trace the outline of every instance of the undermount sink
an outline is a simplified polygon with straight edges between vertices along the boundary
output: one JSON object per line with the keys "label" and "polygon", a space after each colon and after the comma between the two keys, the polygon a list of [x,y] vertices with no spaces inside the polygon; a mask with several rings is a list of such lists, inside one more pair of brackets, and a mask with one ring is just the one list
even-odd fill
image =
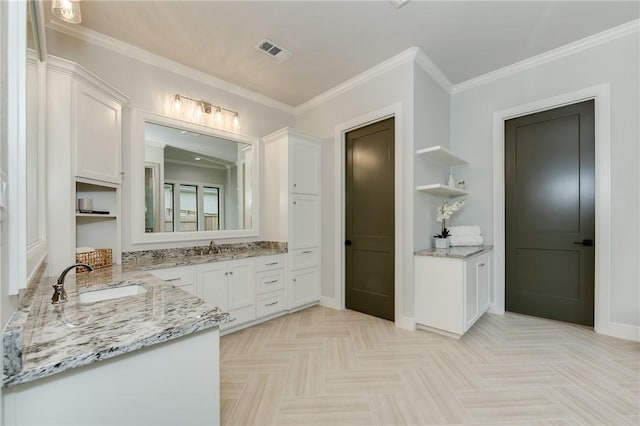
{"label": "undermount sink", "polygon": [[108,300],[125,297],[143,294],[147,292],[147,289],[141,285],[137,284],[128,285],[84,292],[79,294],[79,301],[82,303],[89,303]]}

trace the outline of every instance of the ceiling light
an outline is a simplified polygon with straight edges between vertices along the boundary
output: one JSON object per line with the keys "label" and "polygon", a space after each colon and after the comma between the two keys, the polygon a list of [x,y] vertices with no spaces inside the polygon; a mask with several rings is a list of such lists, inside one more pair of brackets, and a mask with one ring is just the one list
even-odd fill
{"label": "ceiling light", "polygon": [[181,95],[176,94],[172,103],[172,108],[175,113],[180,113],[182,109]]}
{"label": "ceiling light", "polygon": [[81,20],[80,0],[53,0],[51,7],[51,12],[58,18],[66,22],[74,24],[79,24]]}
{"label": "ceiling light", "polygon": [[239,123],[238,113],[236,112],[233,119],[233,126],[234,128],[238,127]]}
{"label": "ceiling light", "polygon": [[194,157],[194,160],[199,161],[201,160],[201,157]]}

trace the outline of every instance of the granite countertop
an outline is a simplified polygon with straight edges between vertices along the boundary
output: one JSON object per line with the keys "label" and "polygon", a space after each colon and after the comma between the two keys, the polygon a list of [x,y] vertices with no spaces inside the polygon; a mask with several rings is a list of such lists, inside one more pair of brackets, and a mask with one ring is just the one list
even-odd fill
{"label": "granite countertop", "polygon": [[440,249],[432,248],[415,251],[415,256],[426,256],[461,259],[465,259],[491,250],[493,246],[461,246],[459,247],[451,247],[447,249]]}
{"label": "granite countertop", "polygon": [[[36,277],[20,299],[20,305],[9,321],[2,335],[3,353],[3,388],[36,380],[70,369],[86,365],[223,324],[230,319],[228,313],[150,274],[149,270],[284,253],[288,250],[286,243],[254,242],[247,243],[216,245],[212,254],[202,255],[209,247],[151,250],[123,253],[123,264],[100,269],[92,273],[84,272],[67,276],[65,283],[68,301],[60,305],[51,305],[52,285],[56,283],[57,277]],[[79,303],[79,293],[124,285],[137,284],[148,290],[143,294],[90,303]],[[40,276],[46,268],[44,264],[40,269]]]}
{"label": "granite countertop", "polygon": [[[29,288],[23,299],[22,305],[10,321],[3,336],[4,356],[3,386],[7,387],[46,377],[66,370],[91,364],[95,362],[217,326],[229,320],[229,314],[206,302],[143,271],[125,272],[117,265],[90,273],[79,273],[76,277],[68,276],[64,284],[69,298],[66,303],[51,305],[52,286],[56,281],[56,277],[43,278]],[[80,303],[79,294],[88,291],[129,284],[141,284],[147,291],[143,294],[90,303]]]}

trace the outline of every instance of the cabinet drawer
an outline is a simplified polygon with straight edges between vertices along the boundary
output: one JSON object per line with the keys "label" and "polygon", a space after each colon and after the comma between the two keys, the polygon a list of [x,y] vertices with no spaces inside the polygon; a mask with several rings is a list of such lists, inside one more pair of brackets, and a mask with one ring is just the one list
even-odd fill
{"label": "cabinet drawer", "polygon": [[284,288],[284,269],[278,269],[280,270],[260,272],[256,274],[256,293],[261,294],[267,292]]}
{"label": "cabinet drawer", "polygon": [[285,266],[285,255],[272,255],[270,256],[261,256],[256,258],[256,271],[258,272],[284,268]]}
{"label": "cabinet drawer", "polygon": [[232,321],[221,325],[220,329],[223,330],[235,327],[247,322],[254,320],[256,318],[254,305],[250,305],[242,308],[229,311],[231,320]]}
{"label": "cabinet drawer", "polygon": [[283,289],[278,291],[272,292],[262,295],[257,298],[256,311],[258,318],[262,317],[281,311],[285,309],[285,294]]}
{"label": "cabinet drawer", "polygon": [[182,286],[190,284],[195,284],[196,280],[196,272],[194,267],[189,266],[187,267],[178,267],[162,269],[152,270],[148,271],[148,272],[165,281],[170,283],[176,286]]}
{"label": "cabinet drawer", "polygon": [[313,248],[304,249],[296,250],[292,250],[290,255],[291,269],[295,270],[304,268],[320,266],[320,250],[317,246]]}

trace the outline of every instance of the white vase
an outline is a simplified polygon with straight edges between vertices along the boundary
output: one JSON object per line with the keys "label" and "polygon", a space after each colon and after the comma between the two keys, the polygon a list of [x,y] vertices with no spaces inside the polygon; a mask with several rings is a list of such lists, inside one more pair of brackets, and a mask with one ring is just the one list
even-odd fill
{"label": "white vase", "polygon": [[435,248],[438,249],[448,249],[450,245],[450,241],[448,237],[446,238],[434,238],[435,244]]}
{"label": "white vase", "polygon": [[448,180],[447,185],[451,187],[455,187],[456,185],[455,179],[453,175],[453,174],[450,173],[448,176]]}

